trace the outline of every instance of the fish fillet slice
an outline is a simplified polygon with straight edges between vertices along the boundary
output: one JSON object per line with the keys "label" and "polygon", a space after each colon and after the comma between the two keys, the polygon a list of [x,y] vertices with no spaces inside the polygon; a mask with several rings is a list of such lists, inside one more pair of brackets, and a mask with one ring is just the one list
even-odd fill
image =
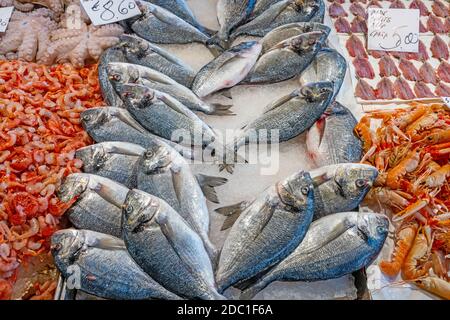
{"label": "fish fillet slice", "polygon": [[338,33],[351,33],[351,28],[350,24],[347,19],[343,17],[339,17],[335,22],[335,28]]}
{"label": "fish fillet slice", "polygon": [[377,85],[376,91],[376,95],[377,99],[387,100],[391,100],[395,98],[394,84],[392,82],[389,78],[383,78]]}
{"label": "fish fillet slice", "polygon": [[444,24],[441,20],[441,19],[437,17],[434,15],[430,15],[429,19],[428,17],[427,26],[429,31],[435,33],[441,34],[442,33],[446,33],[446,28]]}
{"label": "fish fillet slice", "polygon": [[393,60],[392,60],[387,54],[380,59],[379,64],[380,76],[383,77],[395,76],[396,77],[400,75],[400,73],[395,64]]}
{"label": "fish fillet slice", "polygon": [[449,16],[449,9],[444,3],[439,0],[434,0],[432,6],[432,10],[435,15],[439,17],[443,17],[444,18]]}
{"label": "fish fillet slice", "polygon": [[343,8],[341,4],[335,2],[329,6],[329,13],[330,17],[336,18],[341,17],[347,17],[348,15],[344,8]]}
{"label": "fish fillet slice", "polygon": [[433,58],[447,60],[449,59],[449,50],[447,45],[444,40],[440,37],[436,35],[431,42],[431,46],[430,47],[432,54]]}
{"label": "fish fillet slice", "polygon": [[420,0],[415,0],[413,1],[412,1],[409,7],[411,9],[419,9],[420,11],[420,15],[423,16],[428,16],[430,13],[428,9],[424,3]]}
{"label": "fish fillet slice", "polygon": [[429,59],[429,58],[425,44],[421,41],[420,40],[418,46],[419,48],[418,53],[407,53],[407,58],[410,60],[425,61]]}
{"label": "fish fillet slice", "polygon": [[420,67],[419,72],[422,78],[423,82],[428,83],[432,83],[430,84],[436,85],[438,81],[435,70],[434,69],[428,62],[426,62]]}
{"label": "fish fillet slice", "polygon": [[366,58],[368,57],[364,45],[360,39],[357,36],[353,35],[347,40],[346,45],[346,47],[351,57]]}
{"label": "fish fillet slice", "polygon": [[435,92],[437,96],[446,97],[450,97],[450,87],[441,82],[440,82],[437,87],[436,86]]}
{"label": "fish fillet slice", "polygon": [[394,9],[404,9],[405,7],[405,6],[402,1],[398,0],[394,0],[396,1],[393,1],[389,8]]}
{"label": "fish fillet slice", "polygon": [[418,98],[427,98],[436,97],[426,84],[420,81],[415,83],[414,90],[415,93]]}
{"label": "fish fillet slice", "polygon": [[356,87],[355,94],[358,98],[359,97],[364,100],[376,100],[376,94],[374,90],[365,80],[361,79],[359,79]]}
{"label": "fish fillet slice", "polygon": [[406,100],[410,100],[415,98],[415,96],[409,85],[407,81],[401,77],[398,77],[394,84],[395,91],[398,98],[401,99]]}
{"label": "fish fillet slice", "polygon": [[351,31],[355,33],[367,33],[368,29],[366,21],[364,18],[358,16],[354,18],[351,24]]}
{"label": "fish fillet slice", "polygon": [[442,61],[437,70],[437,73],[441,80],[446,82],[449,83],[450,83],[450,65],[448,62],[444,61]]}
{"label": "fish fillet slice", "polygon": [[367,19],[367,11],[362,5],[357,2],[353,2],[350,7],[349,10],[354,16],[359,16],[365,18],[363,19]]}
{"label": "fish fillet slice", "polygon": [[373,79],[375,78],[375,73],[368,59],[364,58],[357,58],[353,60],[353,64],[355,67],[357,76],[360,78],[364,78]]}
{"label": "fish fillet slice", "polygon": [[418,71],[414,65],[411,61],[405,59],[401,59],[400,62],[399,67],[405,79],[412,81],[420,81],[421,77]]}

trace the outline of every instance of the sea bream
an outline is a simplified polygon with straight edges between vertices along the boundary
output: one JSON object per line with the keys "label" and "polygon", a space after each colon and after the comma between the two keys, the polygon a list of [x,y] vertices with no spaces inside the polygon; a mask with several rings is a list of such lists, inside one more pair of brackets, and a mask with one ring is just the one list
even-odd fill
{"label": "sea bream", "polygon": [[254,67],[241,84],[262,84],[279,82],[290,79],[301,74],[311,63],[316,55],[322,47],[327,38],[328,34],[322,31],[314,31],[301,34],[285,40],[277,44],[264,53],[258,60]]}
{"label": "sea bream", "polygon": [[233,87],[243,80],[256,63],[261,51],[261,45],[255,41],[241,43],[222,53],[222,54],[206,65],[197,73],[191,90],[201,98],[205,97],[217,91],[224,89]]}
{"label": "sea bream", "polygon": [[108,178],[122,184],[128,188],[137,188],[137,165],[141,156],[145,153],[146,149],[139,145],[125,142],[114,141],[114,142],[109,141],[88,146],[81,148],[76,151],[75,157],[83,161],[83,172],[89,173]]}
{"label": "sea bream", "polygon": [[228,288],[255,276],[276,264],[290,254],[299,244],[305,235],[312,220],[314,208],[314,192],[313,181],[307,172],[300,171],[270,187],[257,197],[253,202],[215,210],[222,214],[228,215],[238,212],[242,212],[227,237],[222,249],[216,277],[219,292],[222,292]]}
{"label": "sea bream", "polygon": [[322,0],[283,0],[272,5],[268,9],[252,20],[236,29],[231,35],[231,38],[235,39],[240,36],[251,36],[264,37],[267,33],[280,26],[291,23],[300,22],[318,22],[322,23],[325,9],[325,6]]}
{"label": "sea bream", "polygon": [[105,102],[109,105],[118,107],[122,107],[123,103],[120,99],[113,87],[110,81],[108,76],[106,66],[111,62],[127,62],[123,52],[119,46],[114,46],[105,50],[100,57],[99,62],[98,69],[98,73],[99,83],[103,98]]}
{"label": "sea bream", "polygon": [[128,194],[123,209],[122,225],[124,240],[128,251],[132,257],[143,270],[159,283],[169,290],[184,298],[210,300],[226,298],[218,293],[214,279],[213,267],[200,237],[186,222],[180,215],[163,200],[139,190],[131,190]]}
{"label": "sea bream", "polygon": [[129,189],[122,185],[112,180],[102,177],[90,174],[82,173],[73,173],[66,177],[57,191],[57,195],[60,200],[67,203],[75,200],[72,206],[66,211],[66,215],[74,226],[80,229],[86,229],[112,235],[116,237],[121,237],[121,208],[124,202]]}
{"label": "sea bream", "polygon": [[251,15],[250,19],[253,19],[261,14],[271,7],[273,5],[283,0],[257,0],[255,6]]}
{"label": "sea bream", "polygon": [[193,155],[192,149],[159,137],[151,133],[141,126],[130,114],[126,109],[114,107],[98,107],[87,109],[81,113],[81,123],[84,129],[93,138],[95,142],[101,142],[112,141],[127,142],[137,144],[145,148],[149,148],[153,146],[166,143],[175,149],[188,159],[192,159]]}
{"label": "sea bream", "polygon": [[321,167],[341,163],[351,163],[360,162],[362,155],[362,144],[360,139],[353,132],[356,125],[357,121],[351,112],[345,107],[335,100],[327,109],[323,115],[307,132],[306,144],[309,156],[313,160],[317,167]]}
{"label": "sea bream", "polygon": [[137,188],[160,198],[167,202],[174,210],[178,212],[195,232],[200,236],[211,259],[215,264],[218,252],[208,238],[210,219],[206,199],[210,199],[217,203],[218,201],[214,188],[226,183],[227,179],[218,177],[212,177],[201,175],[196,177],[192,172],[186,160],[171,148],[163,146],[146,150],[144,154],[139,160],[137,174]]}
{"label": "sea bream", "polygon": [[70,279],[75,275],[74,271],[79,273],[78,289],[93,295],[107,299],[130,300],[157,299],[170,300],[180,300],[181,298],[170,292],[150,277],[135,263],[126,250],[125,244],[122,240],[109,235],[86,230],[65,229],[55,232],[51,238],[51,251],[57,268],[66,279]]}
{"label": "sea bream", "polygon": [[299,22],[297,23],[292,23],[280,26],[271,31],[261,40],[262,47],[262,53],[264,53],[281,42],[304,33],[315,31],[322,31],[328,36],[331,30],[328,26],[320,23],[306,22]]}
{"label": "sea bream", "polygon": [[233,113],[229,109],[231,105],[212,104],[208,104],[203,101],[189,89],[167,76],[153,69],[147,67],[126,63],[112,63],[107,66],[109,78],[113,85],[113,86],[126,83],[137,83],[168,94],[193,111],[199,111],[213,115],[232,115]]}
{"label": "sea bream", "polygon": [[369,265],[377,257],[383,246],[389,230],[389,221],[386,216],[374,213],[343,212],[330,215],[312,223],[304,239],[298,247],[286,258],[264,275],[248,288],[242,292],[240,298],[245,300],[250,299],[274,281],[317,281],[337,278],[356,271]]}
{"label": "sea bream", "polygon": [[[125,34],[120,36],[120,44],[118,45],[122,50],[126,60],[121,62],[127,62],[148,67],[160,72],[166,75],[186,87],[191,87],[193,81],[196,75],[190,66],[169,52],[133,34]],[[113,63],[117,61],[109,61]]]}
{"label": "sea bream", "polygon": [[169,11],[161,7],[148,2],[137,0],[137,4],[143,14],[131,23],[131,29],[139,36],[153,43],[166,44],[186,44],[196,42],[206,44],[209,38],[209,36],[181,18]]}

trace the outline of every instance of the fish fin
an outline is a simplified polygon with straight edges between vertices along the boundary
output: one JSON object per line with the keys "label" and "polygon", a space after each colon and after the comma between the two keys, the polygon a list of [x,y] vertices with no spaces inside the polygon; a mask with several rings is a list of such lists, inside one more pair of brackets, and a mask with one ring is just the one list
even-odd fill
{"label": "fish fin", "polygon": [[226,116],[235,116],[236,114],[232,111],[230,109],[232,106],[232,104],[225,104],[217,103],[213,103],[209,105],[211,106],[213,110],[210,112],[208,112],[209,115]]}
{"label": "fish fin", "polygon": [[146,133],[150,133],[143,127],[124,109],[118,114],[118,118],[125,123],[131,127],[135,129],[141,133],[148,134]]}
{"label": "fish fin", "polygon": [[227,217],[223,223],[221,230],[222,231],[226,230],[232,227],[235,222],[239,217],[240,215],[253,201],[243,201],[236,204],[228,206],[215,209],[215,212],[222,215]]}
{"label": "fish fin", "polygon": [[173,166],[171,166],[170,170],[172,181],[172,183],[177,200],[179,205],[181,206],[182,194],[183,185],[181,177],[179,168],[177,168]]}
{"label": "fish fin", "polygon": [[120,239],[112,237],[104,237],[95,242],[95,243],[94,247],[106,250],[126,250],[125,243]]}
{"label": "fish fin", "polygon": [[246,280],[238,282],[237,284],[233,285],[233,287],[237,288],[242,291],[246,290],[247,289],[252,286],[259,281],[259,279],[267,273],[271,268],[269,268],[260,272],[254,276]]}
{"label": "fish fin", "polygon": [[224,97],[228,99],[232,100],[232,96],[230,87],[225,89],[221,90],[217,92],[216,93],[216,94]]}
{"label": "fish fin", "polygon": [[142,152],[136,151],[121,147],[121,146],[114,145],[112,149],[110,150],[114,153],[122,155],[131,156],[135,156],[137,157],[142,155]]}
{"label": "fish fin", "polygon": [[254,239],[255,240],[261,234],[264,229],[268,224],[273,216],[273,214],[275,210],[276,205],[271,203],[267,201],[265,201],[263,206],[260,208],[259,212],[262,217],[258,222],[260,223],[259,227],[259,231],[256,235]]}
{"label": "fish fin", "polygon": [[314,187],[317,187],[324,183],[330,181],[328,180],[332,180],[331,179],[328,175],[327,173],[323,173],[323,174],[312,177]]}
{"label": "fish fin", "polygon": [[265,114],[269,112],[274,110],[292,99],[296,97],[300,94],[300,90],[296,90],[294,91],[288,95],[284,96],[268,105],[264,110],[263,114]]}
{"label": "fish fin", "polygon": [[238,218],[239,218],[240,214],[240,213],[237,212],[229,216],[227,216],[223,223],[221,228],[220,231],[224,231],[232,227]]}
{"label": "fish fin", "polygon": [[186,110],[184,110],[176,103],[181,103],[174,99],[172,99],[165,94],[162,94],[157,98],[171,108],[173,110],[178,113],[190,118],[192,118],[193,115],[186,112]]}
{"label": "fish fin", "polygon": [[233,174],[234,173],[234,169],[235,165],[233,164],[220,164],[219,167],[219,172],[223,172],[221,171],[226,170],[229,174]]}
{"label": "fish fin", "polygon": [[201,174],[197,174],[199,175],[196,175],[197,180],[203,192],[203,193],[208,200],[214,203],[219,203],[219,201],[216,192],[214,188],[220,186],[224,184],[229,180],[225,178],[209,176]]}
{"label": "fish fin", "polygon": [[336,225],[325,237],[321,239],[320,243],[316,243],[312,246],[309,247],[304,250],[302,250],[302,254],[306,255],[313,252],[326,245],[327,245],[338,238],[344,233],[348,230],[354,227],[354,225],[344,220],[344,221]]}
{"label": "fish fin", "polygon": [[[121,207],[122,203],[117,203],[117,201],[110,195],[112,194],[116,191],[115,188],[112,188],[101,182],[97,182],[96,186],[92,190],[96,192],[100,197],[104,199],[108,202],[118,207]],[[119,184],[121,187],[126,188],[126,187]]]}

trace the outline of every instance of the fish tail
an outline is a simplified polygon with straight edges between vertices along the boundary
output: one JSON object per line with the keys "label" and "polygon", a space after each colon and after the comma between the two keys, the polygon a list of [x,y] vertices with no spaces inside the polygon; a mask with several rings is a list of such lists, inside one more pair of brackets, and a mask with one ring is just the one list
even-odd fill
{"label": "fish tail", "polygon": [[262,279],[257,282],[253,285],[241,292],[240,296],[240,300],[250,300],[255,297],[258,293],[268,286],[272,281],[271,279],[267,277],[263,277]]}
{"label": "fish tail", "polygon": [[231,110],[230,109],[232,106],[232,104],[225,104],[217,103],[213,103],[209,105],[209,109],[207,113],[207,114],[211,115],[224,116],[235,116],[236,114]]}

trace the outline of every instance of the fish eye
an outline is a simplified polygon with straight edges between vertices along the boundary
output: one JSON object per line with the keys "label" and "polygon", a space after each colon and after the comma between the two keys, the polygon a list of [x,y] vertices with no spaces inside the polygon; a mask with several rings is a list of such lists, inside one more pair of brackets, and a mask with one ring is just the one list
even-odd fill
{"label": "fish eye", "polygon": [[358,188],[362,188],[366,186],[366,181],[363,179],[357,179],[355,183]]}
{"label": "fish eye", "polygon": [[115,81],[120,81],[121,79],[121,75],[119,74],[115,74],[112,76]]}
{"label": "fish eye", "polygon": [[125,209],[127,214],[131,214],[133,211],[133,206],[131,205],[127,205]]}
{"label": "fish eye", "polygon": [[321,88],[320,92],[324,93],[328,91],[327,88]]}
{"label": "fish eye", "polygon": [[377,226],[376,230],[378,234],[383,234],[387,231],[386,230],[385,228],[381,226]]}
{"label": "fish eye", "polygon": [[51,248],[52,250],[57,251],[61,250],[62,246],[60,243],[58,243],[51,246]]}
{"label": "fish eye", "polygon": [[144,155],[145,157],[145,158],[149,159],[153,157],[154,153],[152,150],[147,150]]}
{"label": "fish eye", "polygon": [[303,195],[307,195],[309,192],[309,187],[303,187],[302,186],[301,191]]}
{"label": "fish eye", "polygon": [[91,116],[91,115],[86,114],[82,116],[82,119],[85,121],[90,121],[92,117]]}

